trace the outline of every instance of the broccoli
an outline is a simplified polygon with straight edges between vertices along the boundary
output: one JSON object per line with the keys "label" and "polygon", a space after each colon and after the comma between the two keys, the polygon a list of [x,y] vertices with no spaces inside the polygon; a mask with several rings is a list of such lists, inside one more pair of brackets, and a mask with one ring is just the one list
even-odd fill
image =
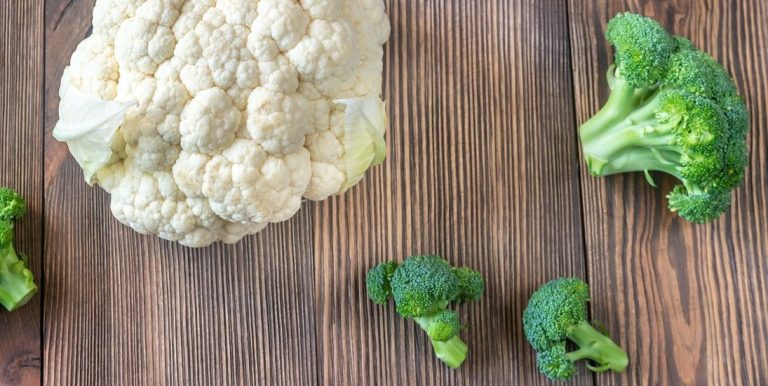
{"label": "broccoli", "polygon": [[[526,337],[536,352],[539,371],[551,379],[567,380],[577,373],[575,362],[584,358],[594,362],[597,366],[586,364],[589,369],[598,373],[609,370],[620,372],[626,368],[628,361],[626,353],[609,338],[594,328],[587,320],[586,304],[589,300],[589,286],[581,280],[576,278],[561,278],[550,281],[533,293],[523,314],[523,324]],[[566,338],[580,347],[575,351],[566,352]]]}
{"label": "broccoli", "polygon": [[379,264],[368,272],[366,283],[368,297],[377,304],[386,304],[390,298],[394,299],[397,312],[405,318],[412,318],[421,328],[427,332],[437,357],[452,368],[458,368],[466,358],[468,348],[458,335],[462,327],[457,312],[447,309],[450,303],[455,302],[459,303],[479,300],[484,292],[485,283],[480,273],[468,268],[453,268],[444,258],[437,256],[411,256],[400,264],[391,261]]}
{"label": "broccoli", "polygon": [[23,199],[15,191],[5,188],[0,188],[0,303],[9,311],[15,310],[27,303],[37,290],[32,273],[28,268],[26,259],[16,253],[13,244],[13,227],[14,221],[26,212],[26,205]]}
{"label": "broccoli", "polygon": [[602,109],[580,127],[579,133],[588,170],[595,177],[627,172],[644,172],[649,183],[656,186],[648,171],[657,171],[672,175],[681,182],[668,195],[669,209],[688,221],[695,223],[705,223],[717,219],[731,204],[731,191],[741,184],[747,162],[746,137],[749,119],[744,101],[726,70],[708,54],[697,50],[688,39],[671,35],[653,19],[625,12],[614,17],[607,25],[606,38],[615,48],[614,64],[608,69],[607,79],[611,94]]}

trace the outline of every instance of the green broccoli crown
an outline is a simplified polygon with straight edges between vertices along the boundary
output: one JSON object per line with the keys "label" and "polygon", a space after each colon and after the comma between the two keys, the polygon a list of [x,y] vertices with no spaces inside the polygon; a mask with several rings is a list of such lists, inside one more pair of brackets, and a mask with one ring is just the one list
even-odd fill
{"label": "green broccoli crown", "polygon": [[366,277],[366,286],[368,297],[377,304],[386,304],[392,295],[391,286],[391,278],[398,265],[395,261],[389,261],[377,265],[369,271]]}
{"label": "green broccoli crown", "polygon": [[461,324],[457,313],[449,310],[442,310],[431,318],[431,322],[426,329],[427,333],[431,340],[444,342],[452,338],[458,334],[461,329]]}
{"label": "green broccoli crown", "polygon": [[391,282],[392,292],[396,306],[397,312],[406,317],[416,317],[430,315],[444,308],[446,304],[454,300],[458,294],[459,286],[458,278],[453,272],[449,263],[440,256],[412,256],[403,261],[393,274]]}
{"label": "green broccoli crown", "polygon": [[606,38],[615,48],[615,62],[618,71],[627,82],[634,87],[643,87],[652,86],[663,78],[671,56],[677,46],[676,42],[659,23],[652,19],[631,13],[616,14],[609,22],[606,29]]}
{"label": "green broccoli crown", "polygon": [[463,267],[455,268],[452,270],[458,279],[459,287],[459,291],[455,301],[461,302],[476,301],[481,298],[485,288],[485,282],[482,276],[479,272],[469,268]]}
{"label": "green broccoli crown", "polygon": [[0,221],[12,221],[24,215],[26,211],[26,204],[23,198],[18,193],[11,189],[7,188],[0,188]]}
{"label": "green broccoli crown", "polygon": [[711,100],[693,95],[680,90],[671,90],[663,94],[660,109],[657,113],[659,127],[670,122],[674,148],[679,154],[677,161],[678,177],[689,187],[697,186],[703,189],[730,189],[740,184],[741,176],[734,178],[726,172],[726,168],[743,170],[744,165],[727,165],[728,158],[724,153],[730,139],[730,134],[726,129],[726,117]]}
{"label": "green broccoli crown", "polygon": [[550,281],[538,289],[531,297],[523,315],[524,332],[528,340],[536,351],[543,351],[565,340],[569,329],[586,320],[587,316],[586,304],[589,299],[589,289],[586,283],[577,278],[562,278]]}
{"label": "green broccoli crown", "polygon": [[577,372],[577,369],[574,363],[567,356],[565,340],[554,345],[543,351],[537,352],[537,366],[540,372],[552,379],[559,380],[567,380],[574,376]]}
{"label": "green broccoli crown", "polygon": [[[559,278],[546,283],[533,293],[523,314],[523,325],[526,338],[537,352],[537,359],[539,370],[552,379],[568,379],[576,373],[575,362],[579,360],[588,360],[597,365],[587,364],[587,368],[595,372],[612,371],[623,371],[629,362],[626,353],[607,336],[593,327],[587,320],[586,304],[589,300],[589,288],[582,280],[575,278]],[[578,350],[566,353],[566,340],[570,340],[578,346]]]}
{"label": "green broccoli crown", "polygon": [[606,36],[615,48],[615,65],[609,70],[610,98],[599,112],[581,126],[580,133],[586,161],[591,174],[597,176],[637,171],[644,172],[651,183],[649,171],[660,171],[678,178],[682,183],[669,194],[670,209],[689,221],[697,223],[709,222],[719,217],[730,205],[730,191],[741,185],[748,160],[746,137],[749,126],[749,118],[745,103],[728,72],[710,54],[697,50],[687,38],[669,35],[656,21],[639,15],[624,13],[616,16],[608,24]]}
{"label": "green broccoli crown", "polygon": [[698,192],[687,189],[681,185],[677,185],[667,196],[670,210],[677,213],[682,217],[694,223],[706,223],[716,219],[728,208],[731,202],[731,196],[730,191],[722,191]]}
{"label": "green broccoli crown", "polygon": [[484,281],[478,272],[467,268],[454,268],[441,256],[425,255],[408,257],[402,263],[388,262],[380,264],[370,270],[366,278],[366,285],[369,298],[376,303],[385,304],[391,296],[394,300],[397,312],[405,318],[412,318],[428,335],[436,356],[448,366],[457,369],[467,357],[468,348],[458,335],[462,327],[457,313],[446,308],[452,302],[461,302],[480,299],[484,289]]}
{"label": "green broccoli crown", "polygon": [[730,76],[722,66],[706,53],[694,50],[685,49],[678,51],[672,56],[663,80],[664,88],[678,89],[699,96],[717,101],[731,95],[737,94],[737,90]]}
{"label": "green broccoli crown", "polygon": [[688,50],[696,50],[696,48],[692,42],[688,39],[684,37],[680,36],[673,36],[677,50],[679,51]]}

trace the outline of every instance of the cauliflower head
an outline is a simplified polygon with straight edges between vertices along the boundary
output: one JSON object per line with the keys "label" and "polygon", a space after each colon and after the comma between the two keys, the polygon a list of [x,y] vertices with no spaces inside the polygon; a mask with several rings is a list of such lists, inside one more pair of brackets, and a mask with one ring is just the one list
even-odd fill
{"label": "cauliflower head", "polygon": [[386,116],[381,94],[383,46],[391,30],[382,0],[97,0],[93,13],[93,34],[80,43],[61,79],[59,121],[53,131],[56,139],[66,142],[90,184],[97,184],[111,194],[111,210],[118,220],[141,233],[151,234],[192,247],[203,247],[219,240],[231,244],[271,223],[283,221],[295,215],[304,199],[319,200],[341,193],[358,182],[369,167],[384,161]]}

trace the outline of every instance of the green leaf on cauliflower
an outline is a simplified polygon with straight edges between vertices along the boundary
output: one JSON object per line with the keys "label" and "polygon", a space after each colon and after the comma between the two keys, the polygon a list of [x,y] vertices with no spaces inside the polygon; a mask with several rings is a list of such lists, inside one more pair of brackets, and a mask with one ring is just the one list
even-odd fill
{"label": "green leaf on cauliflower", "polygon": [[345,105],[344,128],[344,144],[345,154],[344,158],[347,170],[347,179],[341,190],[343,192],[358,183],[369,168],[383,162],[386,157],[386,142],[384,137],[387,125],[386,111],[384,102],[374,95],[365,97],[336,100],[335,103]]}
{"label": "green leaf on cauliflower", "polygon": [[96,182],[96,173],[108,164],[113,155],[112,144],[118,129],[125,119],[125,112],[136,103],[128,102],[107,101],[81,91],[71,83],[67,68],[64,72],[59,93],[61,100],[59,107],[59,120],[53,130],[53,137],[59,141],[66,142],[70,151],[83,170],[86,182],[90,185]]}

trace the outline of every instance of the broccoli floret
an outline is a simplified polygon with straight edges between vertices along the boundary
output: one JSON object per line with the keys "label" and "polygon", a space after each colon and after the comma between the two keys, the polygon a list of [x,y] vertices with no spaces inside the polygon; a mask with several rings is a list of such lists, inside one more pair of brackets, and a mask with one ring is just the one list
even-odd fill
{"label": "broccoli floret", "polygon": [[456,299],[459,302],[478,301],[484,292],[485,286],[485,281],[479,272],[465,267],[458,268],[453,268],[453,272],[457,276],[459,285],[459,294]]}
{"label": "broccoli floret", "polygon": [[17,309],[27,303],[37,290],[32,273],[28,268],[26,258],[17,254],[13,245],[13,221],[24,214],[26,210],[26,205],[23,199],[15,191],[5,188],[0,188],[0,302],[9,312]]}
{"label": "broccoli floret", "polygon": [[390,284],[393,273],[397,267],[397,262],[389,262],[381,263],[370,270],[366,278],[366,282],[367,294],[371,300],[378,304],[386,304],[392,296],[391,286]]}
{"label": "broccoli floret", "polygon": [[609,68],[607,76],[611,95],[599,112],[581,126],[579,132],[588,169],[593,176],[601,176],[629,172],[644,172],[649,182],[655,186],[648,172],[657,171],[672,175],[682,182],[668,194],[669,209],[690,222],[705,223],[717,219],[727,210],[731,200],[731,191],[741,184],[747,162],[746,137],[749,119],[744,101],[727,71],[708,54],[698,50],[686,38],[670,35],[653,19],[629,13],[616,15],[608,24],[606,38],[615,48],[615,63]]}
{"label": "broccoli floret", "polygon": [[[575,362],[584,359],[592,361],[596,366],[587,363],[587,368],[598,373],[609,370],[619,372],[626,368],[628,361],[626,353],[609,338],[597,330],[588,322],[586,305],[589,300],[589,286],[578,278],[559,278],[546,283],[533,293],[523,315],[524,331],[527,339],[537,353],[538,370],[552,379],[567,380],[577,373]],[[579,347],[576,351],[566,352],[566,340],[570,340]]]}
{"label": "broccoli floret", "polygon": [[400,264],[393,262],[387,262],[377,265],[369,271],[366,280],[368,296],[371,300],[379,304],[385,304],[391,296],[394,300],[397,312],[403,317],[413,319],[421,328],[427,332],[437,357],[452,368],[458,368],[466,358],[468,348],[458,335],[462,328],[460,320],[457,313],[447,308],[451,303],[456,303],[479,300],[484,290],[484,280],[478,272],[467,268],[453,268],[444,258],[437,256],[414,256],[408,258]]}
{"label": "broccoli floret", "polygon": [[23,198],[18,193],[11,189],[7,188],[0,188],[0,221],[11,222],[22,216],[26,213],[26,204]]}

